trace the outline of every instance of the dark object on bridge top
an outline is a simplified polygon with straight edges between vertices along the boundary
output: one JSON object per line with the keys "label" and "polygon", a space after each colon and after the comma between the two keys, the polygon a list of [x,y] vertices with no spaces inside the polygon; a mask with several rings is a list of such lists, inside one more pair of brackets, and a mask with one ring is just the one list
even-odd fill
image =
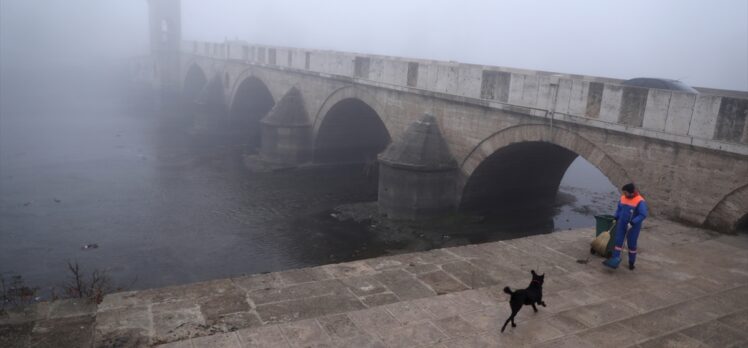
{"label": "dark object on bridge top", "polygon": [[379,155],[379,161],[392,167],[396,167],[427,171],[440,171],[451,170],[457,168],[457,163],[450,153],[446,143],[442,136],[435,119],[432,115],[425,114],[421,119],[411,124],[404,134],[400,141],[391,144],[383,153]]}
{"label": "dark object on bridge top", "polygon": [[267,116],[262,119],[261,123],[268,125],[281,126],[303,126],[308,125],[312,122],[309,119],[308,114],[305,108],[301,93],[296,87],[292,87],[269,112]]}
{"label": "dark object on bridge top", "polygon": [[687,85],[680,81],[676,80],[657,78],[634,78],[622,82],[622,85],[629,86],[633,86],[677,91],[694,94],[700,94],[697,90]]}

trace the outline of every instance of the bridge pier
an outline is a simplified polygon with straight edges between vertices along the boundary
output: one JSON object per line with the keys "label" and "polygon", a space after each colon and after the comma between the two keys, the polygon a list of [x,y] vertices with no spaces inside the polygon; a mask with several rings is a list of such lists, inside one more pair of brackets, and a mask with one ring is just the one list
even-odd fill
{"label": "bridge pier", "polygon": [[456,185],[457,163],[450,153],[433,116],[426,114],[418,121],[410,125],[400,141],[392,143],[379,157],[379,174],[378,201],[380,212],[392,219],[412,220],[435,217],[455,211],[456,205]]}
{"label": "bridge pier", "polygon": [[296,166],[310,161],[312,145],[312,126],[305,108],[301,93],[293,86],[274,107],[265,118],[261,119],[261,138],[260,157],[262,161],[275,166],[286,167]]}

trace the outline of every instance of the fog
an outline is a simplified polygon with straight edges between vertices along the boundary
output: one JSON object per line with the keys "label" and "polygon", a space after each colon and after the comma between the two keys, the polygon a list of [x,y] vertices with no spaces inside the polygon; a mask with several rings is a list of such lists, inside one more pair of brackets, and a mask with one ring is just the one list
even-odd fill
{"label": "fog", "polygon": [[[594,214],[610,212],[616,199],[615,187],[593,166],[581,160],[566,172],[569,179],[561,183],[565,205],[541,212],[526,210],[531,216],[513,216],[514,220],[453,219],[458,225],[440,225],[425,231],[363,220],[337,220],[341,214],[376,216],[377,178],[355,166],[341,168],[320,166],[270,173],[249,173],[242,161],[248,136],[218,123],[219,117],[190,103],[177,110],[158,108],[151,98],[141,105],[126,96],[133,90],[109,83],[127,79],[115,73],[129,58],[149,54],[147,0],[0,0],[0,275],[20,274],[31,283],[45,288],[63,282],[67,260],[106,270],[119,285],[138,279],[134,287],[143,288],[279,270],[507,238],[591,226]],[[182,39],[216,41],[239,39],[250,43],[390,55],[623,78],[650,76],[679,79],[694,86],[748,90],[748,1],[475,1],[414,0],[406,1],[295,1],[183,0],[182,5]],[[139,85],[137,91],[152,97],[157,94]]]}
{"label": "fog", "polygon": [[[409,0],[352,1],[348,0],[296,1],[184,0],[182,4],[183,20],[183,39],[218,41],[237,38],[260,44],[326,49],[454,61],[620,78],[650,76],[678,79],[695,86],[742,90],[748,90],[748,0],[693,1],[689,0],[584,1],[580,0],[554,1]],[[99,65],[102,61],[147,53],[147,1],[81,0],[1,0],[2,66],[6,72],[10,67],[31,66],[35,69]]]}
{"label": "fog", "polygon": [[422,0],[400,1],[388,0],[371,2],[338,0],[322,1],[292,1],[252,2],[221,0],[205,7],[201,1],[184,1],[184,37],[205,40],[216,40],[235,37],[258,43],[330,49],[474,63],[621,78],[649,76],[679,79],[689,84],[703,87],[748,90],[748,1],[740,0],[703,1],[679,0],[657,1],[642,0],[630,1],[542,1]]}

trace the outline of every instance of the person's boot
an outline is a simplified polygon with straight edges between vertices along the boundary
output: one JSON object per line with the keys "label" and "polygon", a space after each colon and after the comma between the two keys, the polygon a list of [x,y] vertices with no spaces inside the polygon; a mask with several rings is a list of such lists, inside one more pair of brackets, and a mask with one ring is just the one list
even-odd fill
{"label": "person's boot", "polygon": [[617,269],[621,261],[620,257],[616,257],[614,256],[602,262],[605,266],[613,269]]}
{"label": "person's boot", "polygon": [[628,267],[629,267],[629,270],[633,271],[635,269],[635,265],[631,263],[630,263]]}

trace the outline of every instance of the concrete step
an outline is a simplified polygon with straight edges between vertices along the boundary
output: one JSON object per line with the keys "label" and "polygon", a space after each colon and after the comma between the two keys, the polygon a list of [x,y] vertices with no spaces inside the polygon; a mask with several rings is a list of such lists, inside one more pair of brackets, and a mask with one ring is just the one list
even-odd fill
{"label": "concrete step", "polygon": [[[78,335],[77,346],[99,346],[228,347],[380,347],[611,346],[739,346],[748,344],[748,237],[716,235],[707,231],[651,219],[640,237],[638,268],[633,272],[623,268],[613,271],[601,266],[602,259],[589,254],[589,244],[595,232],[589,228],[477,245],[471,245],[294,270],[108,295],[95,311],[83,312],[71,309],[67,320],[50,321],[50,305],[41,305],[32,320],[0,323],[0,338],[12,329],[24,347],[62,334],[66,322],[92,329]],[[548,304],[536,313],[527,305],[516,318],[517,327],[498,332],[511,311],[502,287],[523,288],[529,284],[531,268],[545,274],[544,301]]]}

